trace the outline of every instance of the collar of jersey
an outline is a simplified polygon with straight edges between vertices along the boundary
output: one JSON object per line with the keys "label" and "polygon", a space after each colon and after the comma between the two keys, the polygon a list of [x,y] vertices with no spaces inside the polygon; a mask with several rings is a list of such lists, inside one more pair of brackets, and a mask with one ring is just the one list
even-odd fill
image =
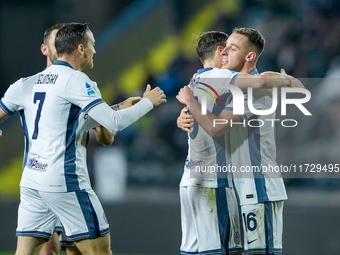
{"label": "collar of jersey", "polygon": [[199,69],[197,70],[197,74],[200,74],[207,71],[212,70],[212,68],[202,68],[204,69]]}
{"label": "collar of jersey", "polygon": [[254,69],[250,72],[248,73],[251,75],[255,75],[259,74],[257,69],[256,68]]}
{"label": "collar of jersey", "polygon": [[67,66],[73,69],[73,68],[68,62],[57,60],[56,59],[53,63],[53,65],[62,65]]}

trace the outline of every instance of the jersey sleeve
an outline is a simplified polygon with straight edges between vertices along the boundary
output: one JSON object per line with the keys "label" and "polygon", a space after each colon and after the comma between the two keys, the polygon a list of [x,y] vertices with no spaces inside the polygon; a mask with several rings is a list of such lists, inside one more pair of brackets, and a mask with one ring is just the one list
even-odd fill
{"label": "jersey sleeve", "polygon": [[88,78],[88,76],[81,72],[77,72],[71,76],[68,81],[65,87],[65,98],[73,104],[78,106],[86,113],[95,106],[104,102],[102,98],[101,99],[101,94],[98,88],[96,83]]}
{"label": "jersey sleeve", "polygon": [[0,106],[1,108],[6,114],[11,115],[17,111],[23,109],[23,102],[24,102],[23,98],[23,94],[22,79],[20,79],[14,83],[9,87],[0,101]]}
{"label": "jersey sleeve", "polygon": [[128,108],[121,110],[115,111],[109,106],[105,103],[103,104],[97,105],[89,110],[88,115],[101,125],[108,129],[112,131],[120,131],[133,123],[150,111],[153,107],[153,105],[149,99],[144,98],[136,104]]}
{"label": "jersey sleeve", "polygon": [[[242,115],[238,115],[244,120],[245,120],[253,115],[249,110],[249,109],[247,105],[247,100],[245,100],[244,105],[244,114]],[[233,112],[233,102],[232,100],[228,103],[227,103],[224,109],[225,111],[229,111]]]}
{"label": "jersey sleeve", "polygon": [[[87,131],[89,130],[97,127],[101,125],[100,124],[87,114],[86,115],[85,128],[83,129]],[[119,110],[118,107],[117,103],[116,105],[109,106],[112,108],[110,109],[113,109],[115,111]]]}
{"label": "jersey sleeve", "polygon": [[216,78],[221,79],[223,84],[228,85],[234,85],[237,78],[240,74],[239,72],[234,71],[227,69],[222,69],[214,68],[213,71],[211,78]]}

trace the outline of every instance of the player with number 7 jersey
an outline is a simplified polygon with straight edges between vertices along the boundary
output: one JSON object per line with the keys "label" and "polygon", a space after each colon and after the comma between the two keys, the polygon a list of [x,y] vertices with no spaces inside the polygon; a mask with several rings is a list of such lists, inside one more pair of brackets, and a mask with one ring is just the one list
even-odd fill
{"label": "player with number 7 jersey", "polygon": [[[25,139],[25,152],[23,166],[23,176],[20,185],[42,190],[44,191],[59,192],[72,191],[90,188],[88,172],[82,167],[86,165],[85,147],[74,144],[79,143],[83,140],[79,139],[85,132],[99,125],[91,118],[87,118],[80,108],[73,105],[66,106],[67,100],[61,97],[65,92],[66,88],[58,85],[65,78],[70,78],[63,75],[59,75],[60,68],[63,69],[57,60],[53,65],[54,75],[50,71],[45,71],[29,77],[20,79],[9,87],[4,96],[0,102],[1,109],[8,115],[12,115],[14,112],[19,111],[24,131]],[[88,95],[89,91],[86,84],[90,84],[85,75],[78,71],[78,74],[72,77],[71,82],[75,79],[83,83],[84,89],[84,94]],[[94,100],[98,103],[103,101],[89,97],[90,106],[95,105]],[[95,93],[95,83],[90,88],[91,93]],[[101,95],[97,90],[97,97]],[[83,166],[79,169],[77,165]]]}

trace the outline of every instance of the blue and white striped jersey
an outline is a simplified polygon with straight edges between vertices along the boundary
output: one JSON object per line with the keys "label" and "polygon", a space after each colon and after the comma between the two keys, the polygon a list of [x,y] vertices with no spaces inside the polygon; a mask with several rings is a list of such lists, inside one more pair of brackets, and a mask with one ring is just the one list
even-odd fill
{"label": "blue and white striped jersey", "polygon": [[[230,159],[226,153],[227,139],[227,134],[213,138],[195,121],[192,134],[188,134],[188,154],[180,186],[200,186],[213,188],[222,187],[231,187],[231,173],[226,170],[225,166],[230,165]],[[206,100],[206,110],[218,115],[225,107],[231,94],[229,90],[222,85],[229,85],[233,83],[233,79],[237,77],[239,73],[223,69],[216,69],[207,68],[199,70],[193,77],[189,85],[194,95],[201,105],[203,100]]]}
{"label": "blue and white striped jersey", "polygon": [[[275,119],[275,112],[269,115],[256,115],[249,111],[247,101],[245,104],[245,114],[241,117],[245,123],[245,127],[241,124],[236,124],[230,129],[228,138],[230,145],[230,152],[231,162],[237,171],[233,173],[233,178],[234,186],[239,197],[240,205],[260,203],[270,201],[278,201],[287,199],[287,196],[283,180],[280,172],[268,171],[272,168],[277,167],[276,158],[275,127],[271,121],[266,121],[266,119]],[[252,98],[255,109],[260,110],[269,109],[272,105],[272,94],[271,90],[265,89],[254,89]],[[225,109],[232,111],[232,102]],[[250,74],[259,74],[255,68]],[[251,120],[250,125],[247,122]]]}

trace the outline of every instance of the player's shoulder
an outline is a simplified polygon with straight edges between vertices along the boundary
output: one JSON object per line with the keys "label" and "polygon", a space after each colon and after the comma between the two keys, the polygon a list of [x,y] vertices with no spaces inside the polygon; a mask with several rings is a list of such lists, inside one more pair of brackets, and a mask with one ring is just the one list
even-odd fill
{"label": "player's shoulder", "polygon": [[224,78],[231,77],[237,74],[239,74],[235,71],[234,71],[227,69],[214,68],[210,70],[202,73],[199,76],[202,78]]}
{"label": "player's shoulder", "polygon": [[74,72],[70,73],[70,79],[82,82],[83,81],[91,81],[89,77],[84,73],[82,71],[74,70],[72,71]]}
{"label": "player's shoulder", "polygon": [[10,87],[21,87],[25,85],[26,84],[30,83],[34,83],[35,80],[37,76],[37,74],[33,75],[27,77],[23,77],[19,79],[10,85]]}
{"label": "player's shoulder", "polygon": [[37,73],[33,75],[26,77],[24,77],[18,80],[18,82],[24,85],[24,86],[30,84],[34,83],[32,84],[34,84],[41,74],[41,72],[40,72],[38,73]]}
{"label": "player's shoulder", "polygon": [[233,76],[237,74],[237,72],[232,70],[226,69],[215,68],[211,70],[211,75],[215,77],[222,77],[222,78],[227,76],[230,77],[228,76]]}

